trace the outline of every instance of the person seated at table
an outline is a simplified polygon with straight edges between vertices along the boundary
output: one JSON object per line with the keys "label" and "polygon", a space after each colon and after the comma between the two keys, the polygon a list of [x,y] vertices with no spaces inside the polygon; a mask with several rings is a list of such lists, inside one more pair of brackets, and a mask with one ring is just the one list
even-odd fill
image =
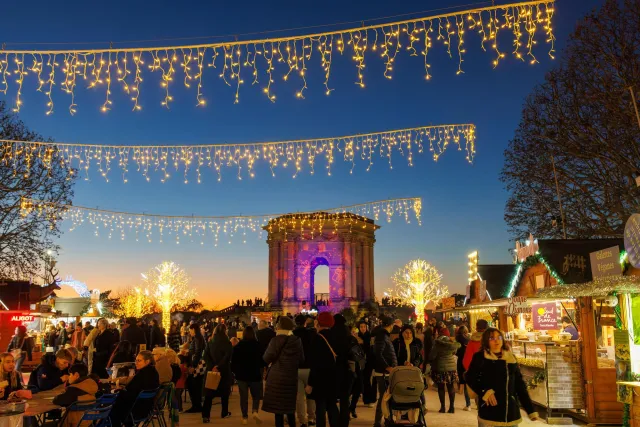
{"label": "person seated at table", "polygon": [[47,354],[43,356],[41,362],[31,374],[29,379],[28,386],[37,392],[51,390],[61,385],[67,381],[69,377],[68,368],[72,364],[73,360],[71,353],[65,349],[60,349],[55,355],[51,354]]}
{"label": "person seated at table", "polygon": [[[158,388],[160,384],[158,372],[155,368],[153,355],[151,351],[146,350],[140,352],[135,359],[136,373],[127,383],[126,388],[120,392],[111,412],[111,422],[114,427],[121,425],[127,419],[140,392],[147,390],[153,390]],[[145,401],[145,404],[139,403],[136,407],[132,417],[138,419],[146,417],[152,409],[153,401]]]}
{"label": "person seated at table", "polygon": [[[88,376],[88,369],[86,365],[82,364],[74,364],[69,369],[69,375],[68,384],[63,393],[56,396],[53,400],[52,404],[64,407],[68,407],[77,402],[90,402],[95,401],[99,386],[95,379]],[[70,411],[66,414],[60,427],[66,427],[77,426],[83,414],[84,410]]]}
{"label": "person seated at table", "polygon": [[23,391],[22,376],[16,369],[16,365],[14,357],[11,353],[5,353],[0,354],[1,375],[0,380],[0,400],[7,400],[11,393],[18,391]]}

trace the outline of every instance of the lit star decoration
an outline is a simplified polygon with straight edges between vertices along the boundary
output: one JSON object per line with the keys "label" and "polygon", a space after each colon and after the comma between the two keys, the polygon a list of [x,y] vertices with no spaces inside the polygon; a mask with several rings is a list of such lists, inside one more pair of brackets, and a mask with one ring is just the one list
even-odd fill
{"label": "lit star decoration", "polygon": [[[104,101],[99,108],[105,113],[115,105],[112,90],[118,85],[129,98],[133,112],[141,109],[141,90],[147,73],[157,73],[164,96],[161,105],[168,109],[174,98],[169,89],[176,79],[195,92],[195,105],[203,107],[207,103],[203,91],[204,74],[207,68],[215,68],[219,79],[235,93],[234,102],[239,102],[240,87],[247,82],[260,87],[269,101],[275,102],[274,86],[277,80],[297,80],[296,98],[304,98],[307,87],[307,73],[310,68],[319,66],[324,79],[324,91],[328,96],[333,90],[330,83],[333,61],[337,55],[350,55],[355,67],[354,83],[363,88],[367,54],[382,58],[385,77],[391,80],[397,56],[402,53],[412,57],[421,57],[427,81],[432,77],[428,57],[434,42],[441,44],[450,58],[458,62],[457,73],[462,73],[466,50],[465,32],[477,33],[481,50],[492,52],[494,69],[510,51],[516,59],[537,63],[534,53],[537,32],[542,32],[550,47],[548,53],[553,58],[555,37],[552,30],[554,1],[536,0],[460,11],[374,25],[365,25],[339,30],[284,37],[244,40],[234,39],[215,43],[154,47],[103,48],[79,50],[0,50],[0,93],[8,94],[11,79],[15,82],[15,111],[19,111],[23,104],[22,90],[27,77],[32,78],[36,90],[44,94],[47,115],[54,112],[54,86],[70,97],[68,109],[71,114],[77,113],[76,86],[104,89]],[[510,42],[498,43],[502,34],[509,34]]]}
{"label": "lit star decoration", "polygon": [[134,234],[136,242],[142,237],[151,243],[156,235],[160,243],[169,235],[178,245],[181,241],[198,242],[203,245],[209,237],[217,247],[222,235],[230,244],[235,237],[242,238],[242,242],[246,243],[247,233],[257,233],[261,239],[264,226],[269,231],[283,231],[292,226],[303,230],[308,228],[310,224],[318,229],[312,230],[311,237],[325,228],[333,226],[335,233],[339,228],[365,227],[358,217],[366,217],[378,221],[383,218],[390,223],[393,216],[403,217],[408,224],[414,216],[420,226],[421,210],[422,206],[420,197],[378,201],[317,211],[286,214],[270,214],[239,216],[173,216],[110,211],[77,206],[63,205],[29,199],[21,199],[21,213],[23,217],[30,215],[38,215],[45,218],[52,225],[58,221],[67,220],[71,222],[70,232],[79,226],[88,224],[95,227],[95,235],[99,236],[103,231],[110,239],[115,234],[124,240],[127,233]]}
{"label": "lit star decoration", "polygon": [[254,167],[257,162],[267,163],[273,176],[279,168],[292,170],[294,179],[305,167],[314,175],[317,157],[322,158],[329,176],[336,158],[341,158],[352,166],[349,172],[353,173],[357,161],[365,163],[367,172],[371,169],[376,158],[380,157],[392,167],[392,155],[404,156],[412,167],[414,151],[421,155],[427,146],[436,162],[450,144],[457,146],[458,151],[465,150],[467,162],[472,163],[475,153],[475,126],[471,124],[454,124],[452,125],[428,126],[356,135],[299,140],[215,145],[143,146],[119,145],[96,145],[55,142],[0,140],[0,166],[9,167],[23,159],[27,160],[27,177],[32,164],[37,161],[46,168],[59,164],[67,169],[70,177],[81,171],[88,181],[91,166],[97,169],[102,178],[108,181],[113,162],[117,164],[124,182],[127,183],[130,164],[147,181],[151,181],[151,174],[158,173],[163,183],[170,179],[172,172],[183,173],[184,184],[189,182],[189,172],[194,171],[197,183],[202,183],[202,168],[212,169],[221,182],[223,167],[236,169],[238,179],[242,179],[243,175],[253,178],[255,174]]}
{"label": "lit star decoration", "polygon": [[397,299],[403,304],[414,307],[418,322],[423,322],[425,318],[425,308],[429,302],[434,302],[436,305],[441,299],[447,297],[449,293],[447,286],[441,284],[442,274],[439,273],[437,269],[426,261],[419,259],[410,262],[402,268],[397,271],[393,277],[394,288],[388,291],[388,294]]}
{"label": "lit star decoration", "polygon": [[174,307],[185,303],[194,299],[197,295],[195,291],[189,287],[189,283],[190,279],[186,272],[173,262],[167,262],[165,261],[142,275],[143,280],[147,286],[148,293],[154,297],[162,310],[162,324],[168,334],[171,324],[171,311]]}

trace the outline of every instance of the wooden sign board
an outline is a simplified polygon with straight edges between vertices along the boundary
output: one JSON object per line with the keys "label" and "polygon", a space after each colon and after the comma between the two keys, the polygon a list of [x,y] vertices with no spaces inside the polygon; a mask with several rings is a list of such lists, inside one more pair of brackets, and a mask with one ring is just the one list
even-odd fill
{"label": "wooden sign board", "polygon": [[605,277],[618,276],[622,273],[619,261],[620,255],[619,247],[617,245],[612,247],[590,253],[590,260],[592,275],[593,279]]}
{"label": "wooden sign board", "polygon": [[508,302],[505,308],[505,314],[508,316],[516,315],[519,314],[530,313],[531,308],[528,305],[526,296],[518,296],[514,297],[508,298]]}
{"label": "wooden sign board", "polygon": [[449,298],[444,298],[441,300],[442,304],[442,309],[445,310],[451,309],[455,308],[456,304],[455,297],[447,297]]}

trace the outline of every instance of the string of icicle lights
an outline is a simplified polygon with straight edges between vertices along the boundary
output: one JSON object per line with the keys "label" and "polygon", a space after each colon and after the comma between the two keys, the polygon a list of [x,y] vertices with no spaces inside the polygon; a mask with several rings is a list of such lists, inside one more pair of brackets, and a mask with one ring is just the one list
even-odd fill
{"label": "string of icicle lights", "polygon": [[377,222],[382,219],[389,223],[394,216],[403,218],[409,224],[414,217],[420,226],[422,205],[420,198],[402,198],[377,201],[318,211],[283,214],[267,214],[242,216],[172,216],[111,211],[77,206],[55,204],[38,200],[23,198],[21,202],[21,216],[39,215],[54,225],[57,221],[71,221],[70,231],[85,224],[94,227],[96,237],[105,234],[110,238],[118,235],[123,241],[127,234],[133,234],[137,242],[142,238],[150,242],[155,240],[162,242],[168,238],[173,239],[178,244],[183,241],[204,243],[211,240],[216,247],[223,236],[230,244],[234,237],[241,237],[244,244],[248,233],[257,233],[260,239],[264,230],[271,232],[282,231],[286,234],[287,230],[300,230],[302,237],[312,239],[316,235],[329,230],[335,233],[339,231],[351,232],[358,228],[372,227],[376,226],[366,218]]}
{"label": "string of icicle lights", "polygon": [[[141,109],[141,91],[148,72],[158,74],[163,97],[161,104],[168,108],[174,99],[169,88],[175,80],[181,80],[186,88],[193,88],[196,106],[204,106],[207,102],[203,92],[205,68],[214,68],[220,80],[235,92],[235,103],[239,102],[241,85],[248,83],[259,86],[270,101],[275,102],[274,86],[277,80],[297,80],[295,96],[304,98],[307,87],[307,73],[311,66],[320,66],[326,95],[333,90],[330,80],[334,55],[350,55],[355,67],[354,77],[356,85],[363,87],[367,52],[380,57],[384,64],[384,77],[391,79],[396,60],[400,53],[422,58],[426,80],[431,78],[428,56],[435,42],[442,44],[450,58],[458,61],[458,74],[463,72],[466,32],[478,32],[480,49],[492,51],[494,69],[509,51],[517,59],[535,63],[536,33],[542,32],[549,46],[548,54],[553,58],[555,37],[551,28],[555,2],[546,0],[531,1],[479,8],[380,24],[325,32],[274,38],[243,40],[236,39],[213,43],[177,46],[110,48],[75,50],[17,50],[3,49],[0,53],[0,93],[15,92],[14,110],[19,111],[23,104],[22,90],[28,76],[37,91],[43,93],[48,115],[54,112],[54,89],[58,88],[69,96],[69,112],[73,115],[77,111],[76,90],[79,85],[90,89],[103,88],[105,97],[100,109],[105,113],[114,106],[113,89],[118,85],[129,98],[134,112]],[[507,32],[511,39],[509,43],[499,42],[499,35]]]}
{"label": "string of icicle lights", "polygon": [[257,162],[267,163],[273,176],[277,168],[292,169],[294,178],[306,167],[313,175],[317,156],[322,158],[329,176],[335,159],[340,157],[351,166],[352,173],[357,161],[365,162],[367,172],[373,167],[375,157],[383,158],[392,168],[392,157],[394,153],[406,157],[409,165],[413,165],[414,152],[423,153],[426,145],[436,162],[450,144],[456,145],[458,150],[465,150],[467,162],[472,162],[475,152],[475,126],[471,124],[430,126],[338,137],[274,142],[208,145],[150,146],[125,146],[77,144],[73,143],[0,140],[1,148],[0,166],[14,166],[19,162],[26,162],[26,178],[35,161],[47,168],[60,164],[72,175],[80,171],[88,180],[91,167],[97,168],[101,176],[108,181],[112,166],[116,163],[126,184],[131,165],[149,182],[153,173],[159,174],[161,182],[168,180],[173,172],[182,172],[184,182],[189,183],[189,172],[195,170],[196,183],[202,183],[202,168],[212,169],[217,175],[218,181],[222,180],[222,169],[226,167],[237,169],[237,178],[242,179],[243,175],[253,178],[255,174],[254,167]]}

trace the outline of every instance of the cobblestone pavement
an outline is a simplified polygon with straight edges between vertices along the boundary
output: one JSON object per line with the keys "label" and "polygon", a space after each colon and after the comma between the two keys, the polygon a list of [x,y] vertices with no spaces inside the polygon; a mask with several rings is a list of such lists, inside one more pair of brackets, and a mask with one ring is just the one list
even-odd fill
{"label": "cobblestone pavement", "polygon": [[[426,416],[427,425],[431,427],[465,427],[477,426],[477,411],[473,410],[469,412],[463,411],[464,397],[460,394],[456,396],[455,414],[438,414],[439,404],[437,393],[432,390],[427,390],[426,397],[428,412]],[[224,420],[220,419],[220,405],[214,405],[212,412],[211,426],[241,426],[241,415],[239,405],[239,396],[235,387],[230,400],[230,409],[232,416]],[[357,427],[372,427],[375,408],[368,408],[360,404],[357,409],[358,418],[351,420],[350,426]],[[201,417],[196,414],[180,414],[180,423],[182,427],[196,425],[201,425]],[[261,411],[262,427],[271,427],[275,425],[273,414],[265,413]],[[545,425],[544,421],[530,422],[523,412],[524,421],[520,426],[525,427]],[[250,416],[248,426],[257,425]],[[186,403],[185,408],[189,407],[190,403]]]}

